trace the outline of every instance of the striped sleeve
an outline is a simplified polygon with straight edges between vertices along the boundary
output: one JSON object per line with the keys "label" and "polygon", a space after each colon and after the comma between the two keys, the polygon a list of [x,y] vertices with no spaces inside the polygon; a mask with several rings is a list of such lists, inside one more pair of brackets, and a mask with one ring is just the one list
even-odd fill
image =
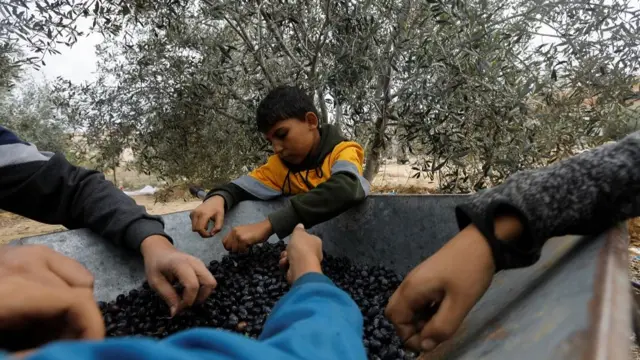
{"label": "striped sleeve", "polygon": [[28,163],[36,161],[48,161],[53,155],[53,153],[41,152],[34,146],[20,139],[12,132],[0,126],[0,168],[15,165]]}
{"label": "striped sleeve", "polygon": [[283,174],[278,174],[276,169],[283,169],[283,166],[275,155],[270,157],[267,163],[250,172],[250,173],[221,186],[213,188],[206,197],[205,201],[210,198],[217,195],[223,197],[225,201],[225,208],[227,212],[240,202],[247,200],[271,200],[282,195],[281,185],[284,178]]}
{"label": "striped sleeve", "polygon": [[367,196],[370,194],[370,184],[363,176],[364,150],[360,145],[354,142],[345,142],[339,145],[341,149],[336,149],[337,154],[336,155],[331,168],[331,174],[347,173],[352,175],[359,181],[360,185]]}
{"label": "striped sleeve", "polygon": [[332,152],[331,177],[307,193],[297,195],[290,199],[288,206],[270,214],[269,219],[276,234],[282,239],[290,234],[298,223],[302,223],[308,228],[333,218],[361,202],[368,196],[370,189],[369,183],[362,175],[362,168],[364,160],[364,152],[361,146],[354,142],[345,141],[337,145]]}
{"label": "striped sleeve", "polygon": [[284,167],[276,155],[270,156],[265,165],[259,167],[248,174],[237,179],[232,182],[257,198],[261,200],[270,200],[276,198],[282,194],[281,188],[282,180],[278,180],[284,177],[283,174],[278,174],[278,171],[283,172]]}
{"label": "striped sleeve", "polygon": [[105,179],[102,173],[74,166],[67,161],[63,155],[39,151],[35,146],[24,141],[11,131],[0,126],[0,208],[42,222],[52,224],[60,224],[70,229],[81,228],[88,228],[100,235],[118,244],[137,250],[144,239],[152,235],[161,235],[172,241],[164,231],[164,225],[161,218],[147,214],[145,209]]}

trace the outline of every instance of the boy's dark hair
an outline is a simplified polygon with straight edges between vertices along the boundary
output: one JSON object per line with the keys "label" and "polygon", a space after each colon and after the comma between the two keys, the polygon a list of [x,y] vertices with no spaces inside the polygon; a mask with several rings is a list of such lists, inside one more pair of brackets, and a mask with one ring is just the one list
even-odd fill
{"label": "boy's dark hair", "polygon": [[298,87],[292,86],[283,86],[277,87],[270,91],[264,99],[260,103],[258,107],[256,119],[259,132],[266,133],[275,124],[280,121],[291,118],[295,118],[304,122],[306,112],[313,112],[317,117],[318,113],[311,97],[307,95],[305,91]]}

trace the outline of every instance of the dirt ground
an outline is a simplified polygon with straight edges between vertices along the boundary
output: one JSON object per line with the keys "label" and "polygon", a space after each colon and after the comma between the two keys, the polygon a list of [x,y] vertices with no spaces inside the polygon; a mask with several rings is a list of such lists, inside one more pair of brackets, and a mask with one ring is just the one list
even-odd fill
{"label": "dirt ground", "polygon": [[[3,211],[0,215],[0,244],[4,244],[13,240],[25,237],[38,235],[66,230],[63,226],[45,224],[34,221]],[[157,215],[190,210],[196,207],[201,202],[195,198],[192,200],[177,199],[166,203],[156,203],[154,196],[134,196],[135,201],[146,208],[149,213]]]}

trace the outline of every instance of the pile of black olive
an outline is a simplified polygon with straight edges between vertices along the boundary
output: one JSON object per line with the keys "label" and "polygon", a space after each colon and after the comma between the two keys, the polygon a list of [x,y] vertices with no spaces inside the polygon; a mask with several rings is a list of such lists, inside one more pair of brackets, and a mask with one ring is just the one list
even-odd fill
{"label": "pile of black olive", "polygon": [[[212,261],[208,267],[218,282],[218,286],[204,304],[192,307],[171,319],[166,304],[145,282],[142,287],[117,296],[115,301],[108,303],[99,302],[104,319],[107,333],[109,337],[140,335],[163,338],[182,330],[197,327],[222,328],[256,338],[261,332],[266,319],[275,303],[289,290],[283,271],[278,268],[278,259],[286,244],[280,242],[272,244],[268,243],[253,247],[248,254],[229,254],[220,261]],[[344,257],[333,257],[326,254],[322,266],[325,274],[352,297],[361,309],[364,319],[364,343],[369,359],[383,360],[415,358],[413,354],[404,351],[392,325],[384,316],[384,309],[390,296],[403,279],[385,267],[356,264]]]}

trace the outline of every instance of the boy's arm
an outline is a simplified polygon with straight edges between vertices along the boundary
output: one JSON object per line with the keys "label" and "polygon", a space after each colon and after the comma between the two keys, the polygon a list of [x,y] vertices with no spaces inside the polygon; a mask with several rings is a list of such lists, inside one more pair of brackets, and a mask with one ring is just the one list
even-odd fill
{"label": "boy's arm", "polygon": [[272,155],[266,164],[241,177],[226,184],[212,189],[206,196],[204,201],[214,196],[221,196],[225,201],[225,211],[228,211],[240,202],[248,200],[270,200],[280,196],[282,192],[278,185],[277,179],[272,170],[274,166],[273,162],[278,160]]}
{"label": "boy's arm", "polygon": [[289,235],[298,223],[304,224],[308,228],[331,219],[352,207],[366,198],[370,191],[370,184],[362,175],[362,167],[364,156],[362,147],[356,143],[349,141],[349,145],[345,147],[337,154],[332,166],[330,179],[308,192],[294,196],[287,206],[269,215],[269,219],[276,234],[282,239]]}
{"label": "boy's arm", "polygon": [[274,307],[265,325],[259,340],[271,346],[281,349],[293,358],[316,359],[366,359],[366,354],[362,344],[363,328],[363,320],[360,310],[353,300],[343,291],[334,285],[330,279],[319,273],[307,273],[295,281],[291,289]]}
{"label": "boy's arm", "polygon": [[[580,235],[598,233],[625,219],[640,215],[640,132],[636,132],[613,144],[604,145],[544,168],[519,172],[511,176],[501,185],[473,195],[469,201],[457,207],[456,215],[461,229],[472,223],[480,230],[491,246],[497,270],[528,266],[537,261],[542,247],[548,238],[570,234]],[[509,242],[499,241],[494,232],[494,220],[502,215],[516,216],[522,224],[523,232],[519,239]]]}
{"label": "boy's arm", "polygon": [[172,241],[164,231],[164,224],[160,218],[147,214],[144,207],[136,205],[135,201],[107,181],[101,173],[71,165],[62,154],[40,153],[36,147],[19,139],[14,133],[0,126],[0,208],[45,223],[60,224],[70,229],[86,227],[106,238],[135,250],[139,250],[142,241],[152,235],[161,235]]}

